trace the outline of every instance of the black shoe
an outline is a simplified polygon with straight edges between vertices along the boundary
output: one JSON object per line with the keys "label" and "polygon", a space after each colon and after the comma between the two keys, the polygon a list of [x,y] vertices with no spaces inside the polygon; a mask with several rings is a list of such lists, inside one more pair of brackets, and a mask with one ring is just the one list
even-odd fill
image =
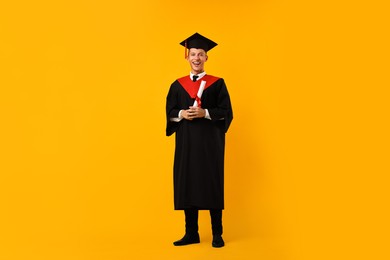
{"label": "black shoe", "polygon": [[191,244],[200,243],[200,241],[199,234],[197,233],[195,234],[190,234],[192,235],[186,234],[185,234],[183,238],[179,240],[174,242],[173,244],[176,246],[180,246],[187,245]]}
{"label": "black shoe", "polygon": [[224,241],[221,236],[213,236],[212,246],[216,248],[219,248],[224,246],[225,245]]}

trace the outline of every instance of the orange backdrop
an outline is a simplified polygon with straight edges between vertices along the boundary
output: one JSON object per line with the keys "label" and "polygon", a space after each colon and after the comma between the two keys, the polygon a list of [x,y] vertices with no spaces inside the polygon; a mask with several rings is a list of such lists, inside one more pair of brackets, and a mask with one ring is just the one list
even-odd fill
{"label": "orange backdrop", "polygon": [[[0,116],[1,121],[0,194],[1,209],[0,236],[0,259],[20,259],[199,259],[386,259],[389,227],[388,198],[389,148],[388,69],[388,6],[379,1],[271,1],[140,1],[73,1],[21,1],[0,3]],[[206,72],[224,78],[230,91],[235,117],[227,136],[226,159],[226,207],[224,221],[226,247],[219,251],[210,248],[211,235],[208,213],[203,211],[200,218],[201,245],[176,249],[171,243],[183,234],[183,214],[173,210],[172,176],[174,139],[165,137],[165,98],[170,84],[177,78],[190,72],[179,42],[195,32],[199,32],[220,44],[209,53]]]}

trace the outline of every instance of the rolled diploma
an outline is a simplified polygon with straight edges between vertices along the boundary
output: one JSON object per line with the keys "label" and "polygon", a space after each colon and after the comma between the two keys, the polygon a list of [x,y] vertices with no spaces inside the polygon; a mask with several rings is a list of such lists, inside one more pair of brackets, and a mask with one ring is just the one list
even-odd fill
{"label": "rolled diploma", "polygon": [[[200,99],[204,90],[205,84],[206,86],[206,81],[203,81],[202,79],[197,95]],[[195,100],[193,106],[196,107],[198,106],[198,104],[197,100]]]}

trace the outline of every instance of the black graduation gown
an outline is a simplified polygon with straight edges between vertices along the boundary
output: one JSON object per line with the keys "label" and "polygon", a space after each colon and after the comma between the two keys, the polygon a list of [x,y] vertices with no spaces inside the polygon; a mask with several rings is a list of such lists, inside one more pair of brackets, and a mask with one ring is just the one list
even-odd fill
{"label": "black graduation gown", "polygon": [[[195,83],[191,81],[189,76],[176,80],[171,86],[167,96],[166,109],[167,122],[166,135],[169,136],[176,132],[176,142],[174,162],[174,206],[176,210],[192,208],[205,209],[224,209],[224,157],[225,135],[233,118],[233,114],[229,94],[223,79],[206,75]],[[193,105],[197,91],[202,80],[208,82],[201,98],[201,107],[209,110],[211,120],[205,118],[189,120],[182,119],[180,122],[174,122],[169,119],[177,117],[180,109],[187,109]]]}

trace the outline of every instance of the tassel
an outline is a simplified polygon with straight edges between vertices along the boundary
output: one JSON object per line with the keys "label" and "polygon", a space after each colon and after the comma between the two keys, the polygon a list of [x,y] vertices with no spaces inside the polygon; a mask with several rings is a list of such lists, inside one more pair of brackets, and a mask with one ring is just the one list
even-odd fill
{"label": "tassel", "polygon": [[187,59],[188,55],[187,42],[186,40],[185,42],[185,59]]}

